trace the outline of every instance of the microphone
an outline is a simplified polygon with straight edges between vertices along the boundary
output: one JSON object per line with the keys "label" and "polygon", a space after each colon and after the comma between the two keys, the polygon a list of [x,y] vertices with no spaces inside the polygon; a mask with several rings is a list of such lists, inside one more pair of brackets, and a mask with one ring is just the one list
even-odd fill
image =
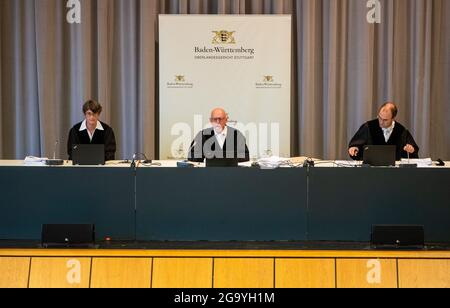
{"label": "microphone", "polygon": [[134,155],[133,153],[133,157],[130,167],[132,168],[136,168],[136,159],[138,155],[143,156],[145,160],[141,162],[145,165],[145,164],[149,165],[147,164],[152,164],[152,160],[149,160],[144,153],[135,153]]}
{"label": "microphone", "polygon": [[132,162],[131,163],[130,167],[132,168],[136,168],[136,161],[135,163],[136,154],[133,154]]}
{"label": "microphone", "polygon": [[437,166],[445,166],[445,162],[441,159],[439,158],[437,161]]}
{"label": "microphone", "polygon": [[60,166],[64,165],[64,161],[60,159],[56,159],[56,153],[57,147],[59,143],[58,141],[55,141],[54,149],[53,154],[53,159],[47,159],[45,162],[47,166]]}
{"label": "microphone", "polygon": [[[407,163],[404,163],[400,164],[400,167],[403,168],[417,168],[418,166],[415,162],[415,164],[410,163],[410,154],[407,150]],[[405,147],[408,145],[408,137],[409,133],[408,129],[405,128],[405,130],[403,134]]]}
{"label": "microphone", "polygon": [[315,163],[313,159],[309,158],[308,158],[304,161],[303,166],[305,168],[310,167],[314,167],[315,165]]}

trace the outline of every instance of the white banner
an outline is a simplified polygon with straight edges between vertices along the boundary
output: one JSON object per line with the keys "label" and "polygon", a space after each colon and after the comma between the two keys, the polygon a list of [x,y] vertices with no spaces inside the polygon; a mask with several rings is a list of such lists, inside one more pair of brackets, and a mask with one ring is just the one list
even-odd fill
{"label": "white banner", "polygon": [[228,113],[231,121],[228,125],[238,129],[246,136],[251,158],[273,155],[289,157],[290,153],[291,43],[291,16],[263,16],[253,15],[249,16],[171,15],[161,15],[159,19],[160,47],[160,159],[177,159],[186,158],[191,141],[198,132],[209,125],[210,110],[222,106]]}

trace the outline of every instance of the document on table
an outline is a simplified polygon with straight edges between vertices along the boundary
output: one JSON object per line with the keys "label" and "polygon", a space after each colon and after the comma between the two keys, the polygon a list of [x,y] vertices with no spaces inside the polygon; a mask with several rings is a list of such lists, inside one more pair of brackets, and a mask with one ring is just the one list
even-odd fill
{"label": "document on table", "polygon": [[337,160],[333,162],[335,163],[334,164],[339,167],[357,167],[362,166],[362,161],[353,161],[341,160]]}
{"label": "document on table", "polygon": [[433,166],[433,163],[431,158],[427,158],[425,159],[403,159],[401,160],[401,164],[418,164],[416,165],[420,168],[424,168]]}
{"label": "document on table", "polygon": [[31,156],[29,156],[25,158],[24,163],[25,166],[45,166],[48,159],[49,158],[42,158]]}

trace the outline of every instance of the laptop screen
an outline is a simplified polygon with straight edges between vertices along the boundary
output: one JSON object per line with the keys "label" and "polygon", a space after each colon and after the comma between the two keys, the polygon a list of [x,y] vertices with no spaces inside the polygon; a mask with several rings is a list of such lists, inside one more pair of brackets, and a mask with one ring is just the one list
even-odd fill
{"label": "laptop screen", "polygon": [[78,145],[73,145],[72,149],[73,165],[105,165],[105,150],[103,144],[80,144]]}
{"label": "laptop screen", "polygon": [[364,147],[363,159],[363,163],[373,166],[396,166],[396,145],[368,145]]}
{"label": "laptop screen", "polygon": [[232,151],[223,151],[219,150],[217,151],[205,152],[206,163],[206,167],[238,167],[239,158],[238,154]]}
{"label": "laptop screen", "polygon": [[238,159],[234,158],[214,158],[210,159],[206,159],[206,167],[238,167]]}

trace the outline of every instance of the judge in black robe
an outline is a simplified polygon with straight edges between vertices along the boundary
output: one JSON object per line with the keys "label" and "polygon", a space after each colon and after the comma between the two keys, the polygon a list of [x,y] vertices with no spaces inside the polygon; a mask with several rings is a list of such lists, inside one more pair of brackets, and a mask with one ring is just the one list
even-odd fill
{"label": "judge in black robe", "polygon": [[188,160],[194,162],[202,162],[206,159],[225,158],[235,159],[239,162],[246,162],[250,160],[249,150],[248,149],[245,138],[242,133],[237,130],[226,125],[228,120],[228,116],[224,110],[220,108],[218,108],[212,111],[210,121],[213,126],[198,133],[192,143],[189,151]]}
{"label": "judge in black robe", "polygon": [[362,126],[351,140],[349,144],[349,153],[351,158],[355,160],[363,160],[363,148],[367,145],[396,145],[396,159],[408,158],[408,152],[409,154],[409,158],[418,158],[419,148],[410,132],[401,124],[395,121],[398,111],[397,107],[392,103],[385,103],[380,109],[378,119],[373,120],[366,123]]}
{"label": "judge in black robe", "polygon": [[68,150],[69,160],[72,160],[72,150],[74,145],[85,144],[103,144],[105,148],[105,161],[115,160],[116,142],[113,129],[105,123],[98,120],[102,110],[102,108],[100,104],[92,100],[85,103],[83,107],[83,111],[85,115],[85,120],[75,125],[69,132],[68,145]]}

